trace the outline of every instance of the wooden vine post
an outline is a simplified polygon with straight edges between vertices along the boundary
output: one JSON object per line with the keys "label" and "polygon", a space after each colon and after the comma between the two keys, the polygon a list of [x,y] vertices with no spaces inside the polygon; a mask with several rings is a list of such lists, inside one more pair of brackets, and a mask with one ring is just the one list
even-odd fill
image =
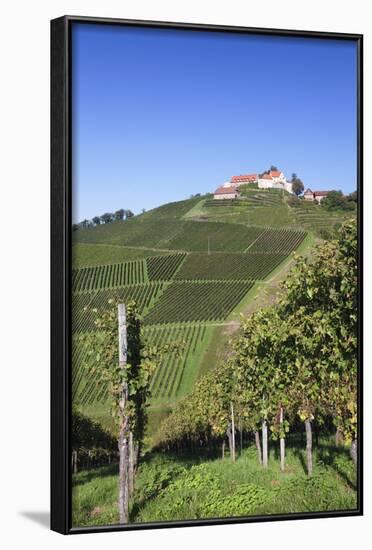
{"label": "wooden vine post", "polygon": [[235,424],[234,411],[233,404],[231,401],[231,429],[232,447],[232,451],[231,458],[232,462],[235,462],[236,458],[236,454],[235,437]]}
{"label": "wooden vine post", "polygon": [[258,430],[255,430],[254,434],[255,438],[255,443],[257,451],[259,464],[262,465],[262,452],[261,448],[260,435]]}
{"label": "wooden vine post", "polygon": [[306,418],[305,422],[306,440],[306,445],[307,465],[308,475],[311,476],[312,474],[313,469],[312,458],[312,435],[311,418]]}
{"label": "wooden vine post", "polygon": [[[126,410],[128,402],[128,383],[126,379],[122,384],[121,393],[119,396],[119,412],[120,416],[119,439],[118,443],[119,449],[119,520],[121,524],[128,523],[129,515],[129,422],[128,414]],[[126,309],[124,304],[118,304],[118,324],[119,346],[119,367],[124,370],[127,366],[127,336]]]}
{"label": "wooden vine post", "polygon": [[268,468],[268,428],[266,419],[263,419],[262,422],[262,464],[264,468]]}
{"label": "wooden vine post", "polygon": [[285,467],[285,440],[283,436],[284,436],[284,430],[283,426],[284,418],[283,406],[281,404],[280,409],[280,465],[281,471],[284,471]]}

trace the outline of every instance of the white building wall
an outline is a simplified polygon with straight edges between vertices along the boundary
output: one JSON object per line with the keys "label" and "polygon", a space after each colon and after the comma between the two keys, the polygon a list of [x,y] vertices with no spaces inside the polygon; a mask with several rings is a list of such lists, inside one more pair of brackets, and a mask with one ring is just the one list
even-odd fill
{"label": "white building wall", "polygon": [[284,183],[284,188],[287,192],[292,193],[293,193],[292,186],[292,184],[290,182],[286,181]]}
{"label": "white building wall", "polygon": [[261,189],[265,189],[272,188],[273,186],[272,181],[264,179],[259,179],[258,182],[258,187]]}
{"label": "white building wall", "polygon": [[323,195],[319,196],[315,196],[315,201],[317,201],[319,203],[326,197]]}
{"label": "white building wall", "polygon": [[259,179],[258,182],[258,187],[261,189],[266,189],[273,188],[285,190],[290,193],[292,193],[292,184],[285,179],[274,178],[271,180],[263,179]]}

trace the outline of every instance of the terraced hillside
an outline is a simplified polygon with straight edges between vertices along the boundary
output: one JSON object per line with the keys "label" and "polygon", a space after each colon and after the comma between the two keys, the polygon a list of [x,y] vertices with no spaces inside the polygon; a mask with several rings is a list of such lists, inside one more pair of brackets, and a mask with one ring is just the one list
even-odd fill
{"label": "terraced hillside", "polygon": [[311,203],[303,203],[299,208],[293,208],[294,219],[296,223],[305,229],[319,233],[324,229],[328,230],[333,227],[339,225],[351,217],[355,217],[355,213],[351,212],[344,212],[340,211],[330,212],[318,205]]}
{"label": "terraced hillside", "polygon": [[240,226],[234,223],[227,223],[213,222],[207,224],[193,221],[173,220],[151,221],[139,221],[135,219],[120,221],[96,227],[78,231],[74,242],[84,243],[103,244],[150,248],[163,250],[192,251],[203,251],[208,249],[208,240],[210,250],[217,251],[244,251],[260,234],[261,228]]}
{"label": "terraced hillside", "polygon": [[355,213],[338,211],[334,212],[329,212],[317,204],[302,200],[294,206],[289,203],[290,195],[284,191],[275,189],[267,190],[250,189],[241,186],[242,196],[238,199],[224,199],[216,200],[203,198],[184,215],[185,219],[226,222],[260,226],[267,225],[272,227],[295,228],[305,231],[311,231],[322,237],[322,229],[329,229],[349,218],[355,216]]}
{"label": "terraced hillside", "polygon": [[[247,302],[260,281],[264,281],[283,264],[287,263],[289,254],[301,244],[307,235],[303,231],[244,225],[235,223],[205,222],[182,219],[187,206],[193,208],[200,202],[199,198],[188,203],[165,205],[158,221],[153,211],[136,219],[80,231],[75,236],[75,268],[73,272],[73,331],[75,335],[73,359],[74,401],[94,415],[95,403],[102,405],[107,397],[107,389],[97,386],[97,380],[84,368],[87,358],[83,345],[79,345],[78,335],[94,330],[96,313],[110,307],[109,300],[116,302],[135,301],[142,315],[144,336],[151,343],[168,343],[172,351],[163,360],[152,380],[153,405],[158,408],[175,401],[191,389],[217,327],[223,327],[231,317],[237,316],[243,304]],[[270,196],[266,203],[278,200]]]}
{"label": "terraced hillside", "polygon": [[[129,220],[80,230],[74,233],[73,308],[73,329],[74,333],[73,364],[74,402],[86,413],[99,419],[107,419],[106,392],[84,366],[87,361],[86,351],[79,338],[80,334],[96,330],[94,310],[100,311],[113,306],[108,303],[135,301],[142,316],[144,338],[150,343],[167,343],[172,350],[162,361],[152,380],[152,406],[158,413],[191,390],[199,372],[213,367],[214,358],[223,355],[214,350],[226,345],[231,323],[237,324],[240,311],[249,305],[262,287],[267,285],[285,270],[293,251],[306,250],[313,240],[303,227],[313,227],[325,213],[317,207],[290,208],[285,194],[253,190],[249,190],[240,202],[214,201],[205,196],[169,204]],[[329,217],[330,223],[336,223],[341,217],[337,214]]]}

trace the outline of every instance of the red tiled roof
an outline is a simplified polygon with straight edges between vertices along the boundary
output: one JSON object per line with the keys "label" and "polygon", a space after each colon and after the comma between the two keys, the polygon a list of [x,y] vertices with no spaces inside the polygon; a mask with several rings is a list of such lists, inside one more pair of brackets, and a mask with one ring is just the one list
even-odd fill
{"label": "red tiled roof", "polygon": [[330,191],[314,191],[314,196],[326,196],[329,192]]}
{"label": "red tiled roof", "polygon": [[257,180],[257,174],[245,174],[247,175],[242,175],[232,176],[231,180],[231,183],[238,183],[249,182],[253,182]]}
{"label": "red tiled roof", "polygon": [[272,178],[273,177],[269,174],[263,174],[262,179],[267,179],[271,180]]}
{"label": "red tiled roof", "polygon": [[275,177],[279,177],[281,173],[281,171],[272,170],[269,172],[270,176]]}
{"label": "red tiled roof", "polygon": [[216,194],[237,194],[238,192],[236,188],[237,187],[225,187],[221,186],[213,193]]}

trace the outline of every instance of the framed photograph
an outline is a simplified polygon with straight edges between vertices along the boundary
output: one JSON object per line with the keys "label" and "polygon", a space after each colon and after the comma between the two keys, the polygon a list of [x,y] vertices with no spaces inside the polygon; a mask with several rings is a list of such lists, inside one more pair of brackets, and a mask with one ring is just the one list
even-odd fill
{"label": "framed photograph", "polygon": [[362,515],[362,35],[64,16],[51,22],[51,285],[51,507],[52,529],[62,534],[164,527]]}

